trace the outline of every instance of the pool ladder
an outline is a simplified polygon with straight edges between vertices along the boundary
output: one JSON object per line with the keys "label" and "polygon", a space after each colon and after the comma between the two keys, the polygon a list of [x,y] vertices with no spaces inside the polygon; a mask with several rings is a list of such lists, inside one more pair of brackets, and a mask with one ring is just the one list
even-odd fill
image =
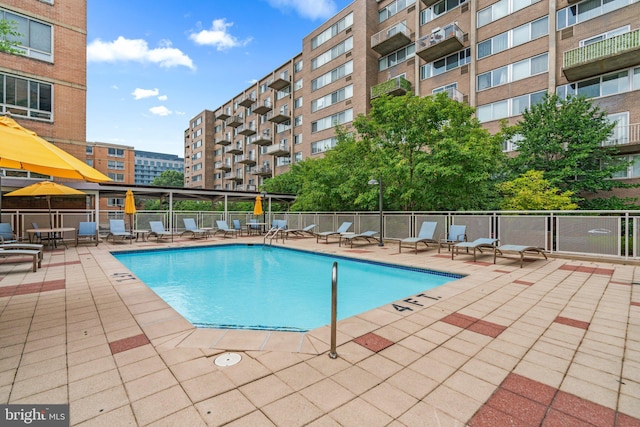
{"label": "pool ladder", "polygon": [[[277,238],[279,232],[280,233],[284,229],[280,227],[276,227],[274,226],[266,233],[263,240],[263,244],[267,244],[266,243],[267,238],[269,238],[269,245],[272,245],[272,241],[274,237],[275,238],[277,243],[278,237]],[[284,244],[284,234],[282,238]]]}

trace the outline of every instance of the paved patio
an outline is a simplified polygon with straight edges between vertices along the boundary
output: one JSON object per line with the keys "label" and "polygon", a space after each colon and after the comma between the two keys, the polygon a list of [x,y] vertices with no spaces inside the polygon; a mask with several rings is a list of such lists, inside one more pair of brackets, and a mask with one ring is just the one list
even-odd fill
{"label": "paved patio", "polygon": [[[314,239],[287,239],[285,246],[465,274],[463,279],[338,322],[338,359],[329,359],[329,327],[304,333],[195,329],[109,254],[113,250],[233,243],[262,243],[262,238],[216,239],[177,239],[172,243],[141,242],[91,245],[46,251],[42,269],[31,273],[29,262],[16,264],[0,259],[0,402],[36,404],[70,403],[71,426],[189,426],[222,425],[255,426],[509,426],[640,426],[640,266],[555,258],[526,262],[522,269],[519,261],[481,256],[475,264],[470,255],[459,255],[452,261],[448,253],[434,250],[398,254],[397,245],[340,247],[337,243],[317,244]],[[230,350],[243,356],[239,364],[222,368],[214,363],[217,356]]]}

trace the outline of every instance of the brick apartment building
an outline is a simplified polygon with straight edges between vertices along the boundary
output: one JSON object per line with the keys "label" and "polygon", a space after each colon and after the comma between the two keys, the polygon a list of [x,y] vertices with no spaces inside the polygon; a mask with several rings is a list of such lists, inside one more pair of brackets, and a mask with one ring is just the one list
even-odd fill
{"label": "brick apartment building", "polygon": [[67,0],[63,1],[43,0],[34,1],[14,0],[2,0],[0,4],[0,19],[18,22],[17,31],[21,34],[19,46],[25,53],[14,55],[0,52],[0,114],[8,113],[22,125],[34,131],[40,136],[80,159],[85,159],[86,123],[86,97],[87,89],[86,66],[87,24],[87,0]]}
{"label": "brick apartment building", "polygon": [[[618,123],[611,143],[619,147],[620,155],[640,159],[640,104],[637,100],[640,88],[640,4],[638,0],[379,0],[356,0],[302,39],[302,51],[223,104],[204,111],[191,119],[185,134],[185,186],[197,188],[256,190],[266,178],[286,172],[291,163],[322,154],[336,144],[334,124],[349,125],[355,116],[369,111],[371,99],[384,93],[401,94],[409,91],[424,97],[444,90],[452,98],[476,107],[478,119],[492,132],[497,132],[501,118],[515,124],[524,109],[541,99],[545,92],[585,95],[607,109],[611,120]],[[640,182],[640,161],[617,178]],[[512,151],[512,144],[506,144],[505,151]]]}

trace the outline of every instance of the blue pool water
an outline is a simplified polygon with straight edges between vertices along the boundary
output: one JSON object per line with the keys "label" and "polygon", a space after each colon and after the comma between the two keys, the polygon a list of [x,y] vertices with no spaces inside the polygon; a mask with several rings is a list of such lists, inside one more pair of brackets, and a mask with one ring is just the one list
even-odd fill
{"label": "blue pool water", "polygon": [[343,319],[392,302],[410,297],[456,279],[461,276],[412,268],[406,268],[282,248],[234,244],[232,245],[113,253],[116,258],[192,324],[202,327],[220,327],[303,331],[329,324],[331,312],[331,282],[333,261],[338,261],[338,319]]}

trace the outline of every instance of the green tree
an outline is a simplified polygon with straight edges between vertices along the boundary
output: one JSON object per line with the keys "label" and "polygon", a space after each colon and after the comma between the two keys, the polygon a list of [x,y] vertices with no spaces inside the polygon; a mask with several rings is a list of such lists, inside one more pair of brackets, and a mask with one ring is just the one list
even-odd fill
{"label": "green tree", "polygon": [[169,170],[165,170],[157,177],[151,182],[151,186],[170,187],[184,187],[184,174],[177,171]]}
{"label": "green tree", "polygon": [[17,22],[4,19],[0,19],[0,52],[3,52],[13,54],[17,54],[22,53],[22,50],[16,47],[21,45],[18,39],[23,36],[17,30]]}
{"label": "green tree", "polygon": [[626,168],[629,163],[615,158],[616,147],[603,145],[611,135],[615,124],[608,121],[606,112],[583,97],[569,97],[563,100],[554,94],[547,95],[543,101],[534,105],[523,113],[522,119],[517,125],[505,131],[505,135],[519,135],[522,139],[517,141],[517,156],[511,159],[510,169],[514,176],[521,175],[530,170],[543,171],[545,177],[551,185],[563,191],[571,191],[575,202],[580,203],[585,194],[611,190],[617,187],[627,187],[623,182],[611,179],[615,173]]}
{"label": "green tree", "polygon": [[558,189],[551,186],[548,180],[544,180],[544,172],[530,170],[513,180],[501,183],[498,186],[499,190],[503,193],[504,197],[501,203],[501,209],[508,210],[571,210],[575,209],[579,206],[571,201],[572,191],[567,191],[560,193]]}

